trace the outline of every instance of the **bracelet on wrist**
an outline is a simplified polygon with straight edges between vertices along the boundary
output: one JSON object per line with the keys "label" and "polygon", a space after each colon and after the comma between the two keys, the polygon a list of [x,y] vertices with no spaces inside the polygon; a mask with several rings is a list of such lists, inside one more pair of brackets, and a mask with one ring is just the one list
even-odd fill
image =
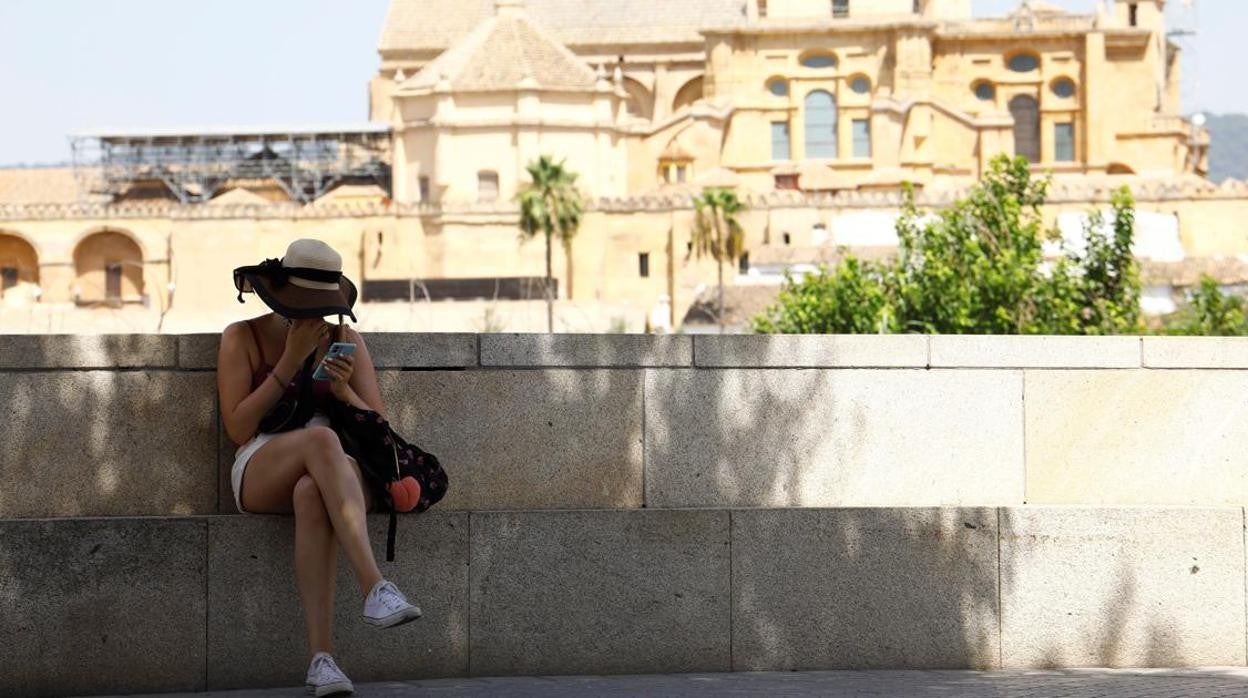
{"label": "bracelet on wrist", "polygon": [[270,371],[268,375],[276,381],[280,388],[284,391],[289,383],[284,381],[274,372]]}

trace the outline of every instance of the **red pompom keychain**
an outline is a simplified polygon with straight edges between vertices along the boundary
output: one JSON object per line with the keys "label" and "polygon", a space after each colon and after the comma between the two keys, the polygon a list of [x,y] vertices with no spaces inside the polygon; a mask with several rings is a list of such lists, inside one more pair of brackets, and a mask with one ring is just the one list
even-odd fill
{"label": "red pompom keychain", "polygon": [[421,494],[421,488],[415,477],[407,476],[397,481],[389,483],[387,487],[395,510],[399,512],[411,512],[419,502]]}

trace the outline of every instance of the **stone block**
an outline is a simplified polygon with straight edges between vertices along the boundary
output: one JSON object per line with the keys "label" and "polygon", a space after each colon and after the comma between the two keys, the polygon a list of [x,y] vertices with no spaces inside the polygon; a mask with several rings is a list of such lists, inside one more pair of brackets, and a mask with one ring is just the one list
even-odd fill
{"label": "stone block", "polygon": [[172,335],[135,334],[131,335],[5,335],[0,345],[0,369],[38,369],[71,368],[79,369],[146,368],[172,367],[176,364],[177,341]]}
{"label": "stone block", "polygon": [[983,368],[1138,368],[1140,364],[1140,338],[1131,336],[1109,336],[1103,337],[1010,335],[1006,336],[962,335],[933,335],[931,339],[931,367],[936,368],[978,367]]}
{"label": "stone block", "polygon": [[817,669],[990,669],[998,666],[998,584],[996,511],[991,509],[860,508],[744,510],[732,511],[733,637],[733,669],[739,671],[783,671]]}
{"label": "stone block", "polygon": [[688,336],[629,334],[590,335],[586,334],[484,334],[480,336],[482,366],[509,367],[615,367],[690,366],[692,362],[692,338]]}
{"label": "stone block", "polygon": [[477,335],[468,333],[394,333],[373,332],[362,335],[377,369],[474,367],[478,365]]}
{"label": "stone block", "polygon": [[[417,516],[400,516],[394,562],[383,561],[387,516],[369,516],[370,537],[383,576],[392,581],[425,613],[421,619],[397,628],[381,630],[362,622],[362,594],[340,551],[334,608],[334,658],[354,682],[468,675],[468,514],[429,513]],[[210,689],[300,685],[308,667],[306,628],[293,573],[294,518],[290,516],[234,516],[210,518],[208,539],[209,601],[207,684]]]}
{"label": "stone block", "polygon": [[1243,369],[1248,368],[1248,338],[1242,337],[1144,337],[1142,347],[1144,368],[1176,368]]}
{"label": "stone block", "polygon": [[205,641],[205,570],[206,523],[201,519],[154,519],[0,520],[0,668],[0,694],[7,696],[44,696],[131,692],[199,691],[204,689]]}
{"label": "stone block", "polygon": [[1245,571],[1243,517],[1241,509],[1151,508],[1086,509],[1033,507],[1001,510],[1001,629],[1002,663],[1005,668],[1074,667],[1155,667],[1237,665],[1245,664]]}
{"label": "stone block", "polygon": [[1027,503],[1087,505],[1227,505],[1248,503],[1248,401],[1248,371],[1140,370],[1132,371],[1027,371],[1025,380]]}
{"label": "stone block", "polygon": [[646,504],[652,507],[904,506],[987,506],[1021,503],[1023,491],[1022,376],[1018,371],[834,370],[653,370],[646,374]]}
{"label": "stone block", "polygon": [[221,333],[205,333],[203,334],[192,334],[176,335],[178,360],[177,364],[179,368],[194,370],[216,370]]}
{"label": "stone block", "polygon": [[928,360],[928,336],[917,335],[699,335],[694,337],[695,365],[702,367],[791,367],[802,368],[899,367],[924,368]]}
{"label": "stone block", "polygon": [[0,465],[0,518],[71,516],[178,515],[211,513],[216,507],[216,387],[211,374],[162,371],[62,371],[0,373]]}
{"label": "stone block", "polygon": [[397,372],[382,374],[381,386],[392,424],[405,438],[437,456],[449,475],[449,491],[441,506],[462,509],[633,508],[642,504],[642,470],[641,371],[605,370],[554,370]]}
{"label": "stone block", "polygon": [[729,670],[729,517],[726,511],[510,512],[472,514],[471,666],[473,675],[668,673]]}

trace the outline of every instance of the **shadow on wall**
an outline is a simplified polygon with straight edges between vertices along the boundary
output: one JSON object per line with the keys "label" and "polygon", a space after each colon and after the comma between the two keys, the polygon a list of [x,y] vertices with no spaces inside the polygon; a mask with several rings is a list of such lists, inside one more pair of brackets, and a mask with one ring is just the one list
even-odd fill
{"label": "shadow on wall", "polygon": [[[0,470],[0,518],[90,515],[174,515],[212,513],[216,504],[216,399],[213,373],[186,372],[163,368],[113,369],[98,370],[63,369],[0,371]],[[106,366],[129,363],[149,349],[152,338],[138,335],[102,338],[41,338],[24,343],[23,366]]]}
{"label": "shadow on wall", "polygon": [[[879,441],[871,435],[905,417],[873,395],[864,378],[923,382],[925,371],[863,371],[836,369],[647,369],[646,391],[647,503],[652,506],[748,507],[731,511],[732,573],[732,669],[745,671],[851,668],[992,668],[999,665],[997,525],[995,509],[798,508],[838,506],[870,496],[860,470],[880,457],[869,452]],[[904,463],[881,464],[874,487],[887,488]],[[891,439],[908,439],[906,430],[889,429]],[[922,444],[908,444],[911,454]]]}

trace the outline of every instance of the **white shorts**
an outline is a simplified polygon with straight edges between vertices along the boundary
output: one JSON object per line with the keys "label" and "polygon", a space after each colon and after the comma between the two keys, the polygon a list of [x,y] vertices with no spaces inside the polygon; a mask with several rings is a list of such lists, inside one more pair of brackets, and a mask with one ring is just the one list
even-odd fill
{"label": "white shorts", "polygon": [[[250,440],[238,448],[231,472],[231,482],[237,509],[241,513],[247,513],[243,508],[241,503],[242,483],[245,469],[252,456],[262,447],[271,440],[281,434],[278,433],[259,433]],[[317,411],[304,427],[321,426],[329,426],[330,422],[327,416]]]}

